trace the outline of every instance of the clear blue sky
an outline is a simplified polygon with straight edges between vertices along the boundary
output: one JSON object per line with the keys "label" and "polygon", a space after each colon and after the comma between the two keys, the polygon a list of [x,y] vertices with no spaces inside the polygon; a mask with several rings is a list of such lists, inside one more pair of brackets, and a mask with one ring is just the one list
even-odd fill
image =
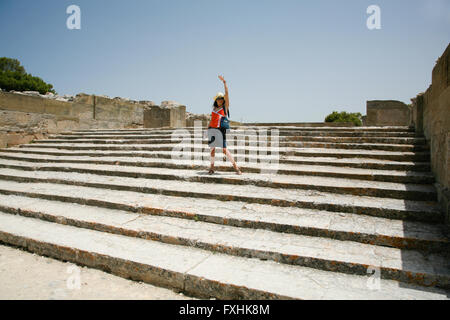
{"label": "clear blue sky", "polygon": [[[334,110],[365,113],[365,101],[373,99],[396,99],[407,103],[419,92],[426,90],[431,81],[431,72],[436,60],[448,45],[450,37],[450,0],[317,0],[313,1],[289,0],[130,0],[126,1],[98,0],[41,0],[37,1],[13,0],[0,0],[0,55],[19,59],[29,73],[36,75],[53,84],[58,94],[75,94],[81,92],[125,97],[136,100],[151,100],[158,103],[164,100],[174,100],[187,105],[188,111],[196,113],[209,113],[213,96],[224,88],[216,75],[223,74],[229,85],[231,115],[234,120],[251,122],[322,121],[326,115]],[[373,3],[381,7],[381,30],[367,30],[367,7]],[[68,30],[66,9],[71,3],[81,7],[81,30]]]}

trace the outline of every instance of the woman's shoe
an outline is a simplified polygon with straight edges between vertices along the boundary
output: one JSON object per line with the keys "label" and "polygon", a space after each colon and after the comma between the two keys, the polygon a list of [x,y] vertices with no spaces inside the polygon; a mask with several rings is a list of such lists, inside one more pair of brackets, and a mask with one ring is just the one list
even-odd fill
{"label": "woman's shoe", "polygon": [[211,175],[212,174],[215,172],[213,168],[210,168],[209,172],[207,173]]}

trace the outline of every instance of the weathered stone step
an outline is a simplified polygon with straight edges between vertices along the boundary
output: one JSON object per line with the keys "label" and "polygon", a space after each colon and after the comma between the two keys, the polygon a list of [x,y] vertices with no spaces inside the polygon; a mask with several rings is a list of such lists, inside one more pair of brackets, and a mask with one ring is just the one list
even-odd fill
{"label": "weathered stone step", "polygon": [[72,172],[110,176],[186,181],[219,184],[242,185],[251,185],[270,188],[277,188],[311,190],[333,193],[375,197],[416,200],[437,201],[437,195],[433,185],[408,184],[387,182],[367,181],[352,179],[331,178],[327,176],[296,176],[255,173],[249,173],[239,176],[228,173],[217,173],[213,175],[207,175],[205,170],[200,172],[190,169],[176,169],[156,167],[142,167],[93,164],[71,163],[42,163],[35,164],[23,161],[19,161],[0,159],[0,168],[5,168],[29,171],[39,171]]}
{"label": "weathered stone step", "polygon": [[[280,156],[279,163],[283,164],[300,165],[318,165],[372,169],[429,172],[431,169],[429,162],[420,162],[387,160],[370,158],[370,154],[366,154],[367,158],[359,157],[360,153],[356,154],[355,158],[351,158],[351,153],[346,157],[334,157],[328,152],[322,157],[316,153],[312,156],[290,156],[284,155]],[[69,152],[64,152],[57,149],[50,149],[46,148],[42,149],[33,148],[27,151],[25,144],[20,147],[13,147],[0,149],[0,154],[10,153],[36,155],[65,156],[70,157],[74,156],[79,157],[88,157],[89,160],[92,157],[135,157],[151,159],[172,159],[172,153],[169,151],[155,151],[151,152],[143,151],[133,151],[129,152],[115,151],[91,151],[79,152],[75,151]],[[270,161],[270,157],[255,157],[251,155],[247,155],[246,159],[254,163],[258,163],[265,160]],[[205,153],[191,152],[191,159],[196,159],[205,155]],[[400,157],[402,153],[388,153],[386,157]]]}
{"label": "weathered stone step", "polygon": [[412,138],[398,137],[332,137],[310,136],[293,136],[291,137],[280,137],[288,141],[305,141],[318,142],[341,143],[360,143],[383,144],[395,144],[418,145],[426,145],[426,139],[416,137]]}
{"label": "weathered stone step", "polygon": [[[449,242],[441,225],[409,221],[401,221],[347,213],[295,208],[286,208],[282,209],[269,205],[251,204],[233,201],[225,209],[219,200],[205,200],[194,203],[189,199],[185,199],[169,196],[146,194],[138,192],[122,191],[76,186],[59,186],[54,184],[10,182],[8,190],[0,188],[0,210],[7,212],[34,217],[46,218],[32,211],[42,207],[48,209],[64,206],[64,212],[72,212],[76,214],[84,210],[120,210],[128,214],[151,215],[159,217],[169,217],[254,229],[262,229],[280,232],[356,242],[403,249],[414,249],[426,252],[448,252]],[[136,218],[132,216],[130,220]]]}
{"label": "weathered stone step", "polygon": [[189,295],[208,298],[213,297],[221,299],[260,299],[279,298],[314,299],[370,298],[387,299],[411,298],[446,299],[446,291],[436,288],[423,289],[419,286],[406,284],[398,287],[398,282],[381,279],[378,291],[368,287],[368,277],[324,271],[298,266],[288,265],[270,261],[233,256],[185,246],[167,244],[155,241],[117,235],[6,214],[0,214],[0,241],[11,245],[18,246],[31,252],[107,271],[120,276],[145,282],[183,292]]}
{"label": "weathered stone step", "polygon": [[[434,182],[434,176],[429,172],[402,171],[396,170],[370,170],[362,168],[354,168],[336,167],[331,164],[327,166],[323,164],[316,165],[298,164],[287,164],[279,163],[277,173],[287,175],[300,175],[319,176],[377,181],[404,183],[428,184]],[[204,170],[209,168],[209,160],[194,161],[192,160],[176,160],[167,161],[167,159],[159,158],[131,157],[96,157],[93,155],[88,157],[84,156],[60,156],[20,153],[9,153],[0,151],[0,159],[24,161],[42,163],[78,163],[129,166],[144,167],[155,167],[181,169],[187,169]],[[260,173],[264,168],[264,164],[255,162],[240,162],[239,165],[244,172],[253,173]],[[226,163],[220,166],[219,162],[214,165],[218,170],[228,172],[235,170]]]}
{"label": "weathered stone step", "polygon": [[[241,150],[246,153],[257,150],[277,151],[281,154],[291,153],[303,151],[306,149],[328,149],[333,150],[338,153],[342,150],[355,150],[359,153],[366,151],[366,150],[371,152],[378,151],[407,152],[414,154],[430,156],[426,146],[391,145],[361,144],[344,144],[297,142],[290,142],[288,143],[280,142],[278,147],[269,145],[265,148],[246,145],[242,147],[233,145],[233,140],[227,141],[228,150]],[[78,145],[73,143],[51,143],[37,142],[26,144],[26,148],[54,148],[66,150],[140,150],[153,151],[162,150],[167,151],[172,150],[176,147],[189,149],[194,148],[202,148],[205,150],[210,150],[205,139],[204,143],[183,143],[175,142],[167,144],[129,144],[123,145],[86,143]]]}
{"label": "weathered stone step", "polygon": [[354,150],[338,149],[316,148],[295,148],[295,149],[287,151],[283,154],[290,156],[322,157],[345,158],[359,158],[374,159],[398,161],[409,161],[430,162],[430,152],[401,152],[391,151],[369,150]]}
{"label": "weathered stone step", "polygon": [[[282,163],[295,165],[304,164],[341,167],[368,169],[396,171],[406,171],[431,172],[431,166],[429,162],[423,162],[392,160],[374,159],[370,158],[358,157],[350,158],[352,157],[326,157],[327,153],[324,157],[314,156],[309,157],[307,156],[289,156],[285,155],[281,156],[279,162]],[[391,153],[387,156],[393,155]]]}
{"label": "weathered stone step", "polygon": [[413,250],[403,250],[353,242],[282,233],[259,229],[251,230],[237,227],[185,220],[169,217],[140,216],[136,215],[132,218],[126,213],[109,210],[87,210],[79,205],[75,212],[62,204],[48,203],[44,204],[34,203],[36,209],[25,209],[24,215],[66,225],[106,232],[132,237],[155,240],[161,242],[199,248],[209,251],[244,257],[256,258],[323,270],[353,274],[366,275],[369,266],[379,269],[382,278],[420,285],[450,288],[450,266],[445,256],[435,253],[425,253]]}
{"label": "weathered stone step", "polygon": [[[33,142],[66,143],[110,143],[119,144],[134,143],[132,144],[172,143],[175,141],[179,142],[182,139],[174,137],[174,140],[170,135],[156,136],[135,136],[99,136],[89,137],[83,136],[75,137],[71,136],[67,137],[60,135],[56,135],[40,140],[33,140]],[[361,143],[401,144],[414,145],[422,145],[426,144],[426,140],[423,138],[411,138],[379,137],[328,137],[306,136],[279,136],[276,138],[280,141],[312,141],[323,142],[346,143],[352,142]],[[228,135],[228,139],[236,139],[237,141],[241,141],[249,137],[241,134],[234,134],[233,132]],[[202,134],[197,134],[193,135],[188,135],[190,139],[201,142],[204,140]],[[258,137],[259,141],[272,141],[272,137],[269,135],[265,137]]]}
{"label": "weathered stone step", "polygon": [[[408,127],[389,126],[377,127],[369,126],[371,127],[307,127],[285,126],[232,126],[233,129],[238,130],[247,130],[251,129],[255,130],[264,129],[276,129],[288,131],[302,132],[303,131],[324,131],[339,132],[343,131],[360,132],[415,132],[414,128]],[[69,132],[76,133],[84,133],[107,132],[128,132],[132,131],[137,132],[143,132],[148,131],[152,132],[157,131],[172,131],[176,129],[194,130],[195,127],[188,127],[176,128],[165,127],[161,128],[150,128],[128,129],[95,129],[73,130]]]}
{"label": "weathered stone step", "polygon": [[[339,150],[333,149],[307,148],[295,149],[279,148],[278,153],[281,158],[286,157],[308,157],[348,159],[373,159],[389,161],[427,162],[429,166],[430,153],[426,152],[399,152],[363,150],[347,150],[343,149]],[[39,146],[31,144],[18,145],[22,152],[28,152],[46,154],[69,154],[88,155],[94,153],[100,153],[113,155],[146,154],[153,156],[155,155],[159,156],[162,152],[170,152],[174,150],[173,146],[148,148],[146,147],[112,146],[81,147],[60,147],[48,145],[41,148]],[[265,150],[250,147],[240,148],[229,147],[230,152],[236,156],[244,153],[246,157],[258,155],[258,158],[277,157],[275,152],[272,156],[270,148]],[[197,152],[201,152],[206,156],[209,154],[210,150],[206,145],[193,148],[183,148],[181,151],[184,159],[193,159]],[[11,152],[12,148],[3,149]],[[61,150],[70,150],[70,152],[64,152]],[[109,153],[103,152],[108,150]],[[160,156],[165,158],[168,156]]]}
{"label": "weathered stone step", "polygon": [[[368,143],[329,143],[300,141],[279,141],[276,146],[283,147],[305,148],[303,147],[318,148],[347,149],[378,150],[399,151],[425,151],[429,150],[428,146],[424,145],[394,144]],[[129,141],[125,140],[63,140],[35,140],[31,143],[38,145],[43,145],[54,144],[60,146],[96,145],[137,145],[158,146],[184,144],[195,144],[207,146],[207,139],[192,139],[189,137],[185,137],[183,141],[181,139],[155,140],[133,140]],[[265,143],[260,141],[251,141],[242,139],[234,140],[230,137],[227,136],[227,145],[232,143],[240,145],[251,146],[257,143]],[[264,140],[270,148],[270,141]]]}
{"label": "weathered stone step", "polygon": [[[281,136],[291,137],[300,136],[343,137],[370,137],[415,138],[422,139],[424,136],[419,136],[413,132],[377,132],[361,131],[357,132],[353,131],[342,131],[338,132],[324,131],[320,132],[316,131],[299,131],[301,132],[278,130],[278,135]],[[169,136],[178,129],[174,129],[170,130],[140,131],[105,132],[83,133],[62,132],[55,136],[70,139],[75,139],[83,137],[107,137],[111,138],[118,137],[118,138],[125,137],[142,137],[163,138]],[[261,131],[257,130],[237,130],[233,128],[230,132],[236,135],[247,135],[245,136],[259,135]],[[207,128],[202,128],[198,129],[180,129],[193,135],[201,134]],[[272,131],[267,130],[266,133],[270,138]]]}
{"label": "weathered stone step", "polygon": [[420,201],[350,195],[298,189],[279,189],[249,185],[236,185],[195,182],[142,178],[134,178],[82,173],[65,172],[62,176],[61,172],[43,171],[28,171],[0,168],[0,180],[23,182],[37,182],[84,186],[105,189],[143,192],[143,193],[183,197],[188,197],[198,202],[204,199],[214,199],[224,201],[224,206],[228,205],[228,201],[241,201],[251,203],[267,204],[282,207],[292,207],[332,211],[374,216],[392,219],[411,220],[426,222],[443,222],[443,214],[438,203],[434,201]]}
{"label": "weathered stone step", "polygon": [[[183,139],[187,139],[192,143],[201,143],[205,142],[205,139],[199,136],[195,137],[188,136],[184,138],[150,139],[72,139],[47,139],[33,140],[32,143],[62,143],[81,144],[85,143],[94,144],[165,144],[180,143]],[[403,140],[403,141],[387,139],[365,139],[342,138],[322,139],[319,137],[308,137],[306,138],[294,136],[295,137],[279,137],[278,142],[280,146],[288,145],[293,142],[324,142],[336,144],[339,143],[347,144],[350,142],[361,144],[365,144],[367,143],[381,145],[387,145],[391,144],[394,146],[404,145],[405,148],[412,149],[415,147],[421,148],[424,150],[428,150],[424,143]],[[237,143],[242,143],[246,145],[250,143],[254,143],[243,137],[235,137],[229,134],[226,139],[229,141],[233,140]],[[272,139],[268,138],[262,138],[257,141],[259,143],[271,143]]]}
{"label": "weathered stone step", "polygon": [[[428,146],[424,145],[409,145],[397,144],[393,144],[359,143],[337,143],[305,142],[293,142],[285,143],[284,145],[288,147],[307,148],[319,148],[342,149],[347,149],[370,150],[400,151],[412,152],[413,151],[427,151],[429,150]],[[281,141],[279,145],[283,145]]]}

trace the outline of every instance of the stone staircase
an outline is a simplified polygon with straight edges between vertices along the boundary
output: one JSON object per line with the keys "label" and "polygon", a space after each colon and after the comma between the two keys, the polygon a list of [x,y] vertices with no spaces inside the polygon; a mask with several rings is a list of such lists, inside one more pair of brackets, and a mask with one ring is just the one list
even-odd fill
{"label": "stone staircase", "polygon": [[[208,176],[209,149],[201,132],[186,127],[182,132],[189,140],[172,140],[174,129],[84,130],[66,132],[12,148],[0,149],[0,242],[57,259],[104,270],[123,277],[173,289],[199,298],[241,299],[448,299],[450,295],[450,243],[443,227],[443,215],[438,204],[429,162],[430,156],[425,139],[404,127],[247,127],[232,128],[237,144],[228,148],[249,156],[246,162],[238,161],[244,175],[235,175],[229,162],[220,164],[222,153],[216,150],[217,173]],[[275,141],[269,130],[279,130],[279,159],[267,149],[252,144],[252,134],[256,138],[260,128],[269,129],[268,142]],[[278,172],[266,173],[264,162],[278,159]],[[184,147],[178,154],[190,157],[173,159],[174,146]],[[190,150],[192,142],[198,143]]]}

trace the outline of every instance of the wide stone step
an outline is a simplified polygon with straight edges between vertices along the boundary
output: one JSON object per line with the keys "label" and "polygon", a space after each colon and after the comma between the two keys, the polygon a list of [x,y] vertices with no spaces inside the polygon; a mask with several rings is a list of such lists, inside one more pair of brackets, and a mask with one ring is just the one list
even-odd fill
{"label": "wide stone step", "polygon": [[366,275],[369,266],[380,270],[381,278],[426,286],[436,286],[444,288],[450,288],[450,266],[445,256],[434,253],[425,253],[413,250],[402,250],[366,244],[275,232],[257,229],[251,231],[247,228],[220,225],[203,222],[188,221],[170,217],[139,216],[135,215],[132,219],[128,213],[119,212],[108,210],[87,210],[79,206],[75,210],[71,210],[62,203],[36,204],[36,209],[25,210],[25,215],[43,219],[49,221],[82,228],[159,241],[164,243],[181,245],[238,256],[256,258],[324,270],[352,274]]}
{"label": "wide stone step", "polygon": [[[362,291],[362,284],[374,270],[380,275],[382,285],[389,286],[389,295],[400,286],[402,294],[409,289],[427,294],[441,292],[448,298],[450,290],[450,241],[443,226],[444,215],[438,203],[430,167],[430,152],[425,139],[407,127],[351,128],[307,128],[272,126],[235,127],[231,130],[238,140],[229,139],[228,144],[244,173],[238,177],[219,149],[216,154],[216,165],[225,171],[207,175],[210,151],[202,131],[192,128],[181,130],[171,128],[108,130],[79,130],[63,133],[25,145],[0,150],[0,242],[25,248],[39,254],[50,253],[63,261],[69,256],[90,267],[96,267],[136,280],[142,280],[200,297],[235,298],[302,298],[304,293],[281,288],[263,273],[295,278],[305,275],[321,287],[314,290],[322,297],[330,293],[328,282],[341,284],[330,296],[342,296],[347,289],[344,276],[354,293],[353,280]],[[268,134],[281,131],[279,148],[253,146],[245,135],[257,135],[267,129]],[[173,271],[169,258],[175,254],[178,268],[190,265],[187,269]],[[181,134],[194,140],[171,139],[172,134]],[[257,286],[257,279],[271,280],[268,285]],[[77,244],[80,231],[87,233]],[[61,235],[70,233],[67,239],[59,239]],[[264,272],[250,279],[259,269]]]}
{"label": "wide stone step", "polygon": [[[335,167],[332,162],[328,165],[323,164],[315,165],[316,162],[312,161],[313,165],[303,164],[285,164],[280,161],[277,172],[278,174],[291,175],[298,175],[319,176],[390,182],[405,183],[428,184],[434,182],[434,176],[429,172],[404,171],[394,170],[371,170],[363,168],[346,168],[341,166]],[[204,170],[209,168],[209,160],[183,160],[173,159],[169,160],[162,158],[128,157],[117,157],[73,156],[60,156],[20,153],[10,153],[0,151],[0,159],[13,160],[42,163],[75,163],[113,165],[144,167],[155,167],[181,169],[189,169]],[[262,163],[246,161],[238,163],[243,172],[250,173],[260,173],[265,169]],[[235,170],[226,163],[223,164],[219,161],[214,166],[219,170],[227,172]],[[221,161],[221,156],[217,158]],[[271,161],[268,157],[267,162]]]}
{"label": "wide stone step", "polygon": [[[251,229],[257,229],[362,243],[404,249],[413,249],[428,253],[432,252],[441,253],[449,252],[449,241],[441,225],[387,219],[346,213],[294,208],[282,210],[273,206],[233,202],[228,209],[221,209],[219,200],[206,200],[195,205],[190,199],[181,199],[169,196],[162,196],[148,195],[137,192],[119,192],[112,190],[101,190],[94,188],[74,186],[72,191],[68,185],[56,189],[54,184],[40,184],[11,182],[11,190],[0,189],[0,211],[40,218],[55,222],[62,222],[43,213],[54,208],[60,209],[64,207],[64,212],[75,214],[88,210],[98,212],[110,210],[119,211],[131,215],[130,220],[135,219],[136,215],[151,215],[155,217],[169,217],[192,221],[197,221]],[[41,187],[38,191],[32,188]],[[186,226],[186,222],[179,222]]]}
{"label": "wide stone step", "polygon": [[[233,129],[238,130],[247,130],[251,129],[255,130],[264,129],[276,129],[288,131],[299,132],[307,131],[322,132],[340,132],[344,131],[357,132],[410,132],[414,133],[415,132],[414,128],[408,127],[394,126],[372,127],[307,127],[285,126],[232,126]],[[147,128],[125,129],[95,129],[73,130],[69,132],[74,133],[85,133],[108,132],[143,132],[147,131],[151,132],[168,131],[172,131],[177,129],[194,130],[196,127],[187,127],[177,128],[163,127],[161,128]]]}
{"label": "wide stone step", "polygon": [[153,194],[192,198],[193,201],[203,201],[203,199],[214,199],[224,201],[224,206],[228,205],[228,201],[241,201],[251,203],[267,204],[282,207],[292,207],[324,210],[375,216],[393,219],[412,220],[427,222],[443,222],[443,214],[437,202],[433,201],[419,201],[340,194],[310,190],[262,187],[253,185],[243,185],[221,184],[173,180],[142,178],[135,178],[105,175],[72,172],[34,171],[27,171],[12,169],[0,168],[0,180],[8,181],[52,183],[93,187],[105,189],[143,192]]}
{"label": "wide stone step", "polygon": [[[300,155],[303,153],[308,153],[308,149],[321,150],[330,150],[330,153],[337,157],[349,155],[362,154],[366,158],[368,154],[374,157],[377,155],[375,151],[386,151],[400,153],[403,159],[410,160],[428,161],[429,157],[429,152],[419,146],[415,146],[395,145],[357,144],[336,144],[299,142],[281,143],[277,146],[258,147],[252,146],[236,146],[227,141],[228,149],[232,151],[236,150],[244,154],[248,154],[252,152],[259,152],[265,149],[268,152],[278,152],[279,154]],[[134,150],[157,151],[170,151],[176,148],[187,150],[198,148],[203,150],[209,152],[209,148],[206,142],[202,144],[198,143],[184,143],[158,144],[129,144],[125,145],[103,144],[92,144],[54,143],[36,143],[25,144],[26,148],[54,148],[62,150]],[[377,156],[388,160],[396,160],[400,157],[394,158],[383,157],[388,153],[382,152]],[[320,151],[313,153],[321,156],[327,152]],[[349,149],[354,153],[343,152]]]}
{"label": "wide stone step", "polygon": [[[169,143],[182,140],[176,138],[172,139],[171,135],[157,136],[124,136],[86,137],[82,136],[78,137],[67,137],[60,135],[55,136],[49,136],[48,138],[39,140],[33,140],[33,142],[64,143],[104,143],[123,144],[130,143],[134,144]],[[309,141],[341,143],[370,143],[393,144],[420,145],[426,144],[426,140],[423,138],[411,138],[379,137],[327,137],[305,136],[279,136],[276,138],[280,141]],[[237,139],[237,141],[241,141],[252,136],[230,133],[229,138]],[[195,134],[188,137],[193,140],[204,141],[202,134]],[[272,141],[272,136],[269,135],[265,137],[257,137],[261,141]]]}
{"label": "wide stone step", "polygon": [[[431,166],[429,162],[410,161],[374,159],[370,158],[369,154],[367,158],[361,157],[357,157],[351,158],[349,153],[349,157],[332,157],[331,154],[325,154],[325,157],[315,156],[289,156],[285,155],[281,156],[280,163],[298,165],[303,164],[342,167],[381,170],[411,171],[430,172],[431,170]],[[388,157],[392,155],[388,153]]]}
{"label": "wide stone step", "polygon": [[[193,139],[184,136],[182,138],[171,140],[160,140],[159,142],[142,140],[127,141],[125,140],[91,140],[82,142],[69,140],[34,140],[31,144],[38,145],[49,145],[54,144],[58,146],[78,146],[82,147],[86,145],[90,146],[109,145],[125,145],[147,146],[149,147],[154,146],[179,145],[185,145],[193,147],[193,145],[203,145],[207,148],[207,139]],[[276,143],[276,147],[311,148],[351,149],[368,150],[404,151],[427,151],[430,149],[425,145],[389,144],[373,143],[334,143],[299,141],[291,141],[287,142],[281,141]],[[239,140],[235,140],[230,137],[227,137],[227,145],[235,144],[241,146],[252,146],[257,143],[261,144],[261,141]],[[268,140],[265,142],[269,145],[266,147],[272,147]]]}
{"label": "wide stone step", "polygon": [[[278,132],[279,137],[306,137],[311,136],[318,137],[377,137],[400,138],[414,138],[423,139],[423,136],[419,136],[413,132],[379,132],[361,131],[357,132],[353,131],[342,131],[338,132],[326,131],[299,131],[301,132],[278,130],[279,131],[261,130],[263,131],[253,129],[245,130],[237,130],[233,128],[231,132],[236,135],[243,135],[247,136],[258,135],[265,132],[270,137],[271,133]],[[68,139],[89,138],[118,138],[135,137],[139,140],[139,137],[160,138],[166,138],[174,132],[186,132],[195,135],[201,134],[207,128],[200,128],[196,129],[179,129],[165,130],[143,131],[137,131],[105,132],[82,133],[64,132],[59,133],[56,135],[49,135],[52,137],[56,137]]]}
{"label": "wide stone step", "polygon": [[184,292],[189,295],[201,297],[213,297],[221,299],[258,299],[279,298],[316,299],[369,298],[376,299],[423,298],[446,299],[446,291],[435,288],[423,289],[419,286],[406,284],[398,287],[398,282],[381,279],[379,290],[374,290],[367,286],[369,277],[332,272],[256,259],[239,257],[186,246],[166,244],[161,242],[90,230],[7,214],[0,214],[0,241],[46,256],[104,270],[123,277],[134,279]]}
{"label": "wide stone step", "polygon": [[314,190],[333,193],[377,197],[401,199],[433,201],[437,200],[437,195],[433,186],[429,185],[408,184],[350,179],[333,178],[326,176],[295,176],[258,173],[249,173],[239,176],[228,173],[217,173],[213,175],[207,175],[205,171],[198,171],[190,169],[176,169],[156,167],[141,167],[94,164],[72,163],[37,163],[0,159],[0,168],[5,168],[29,171],[37,171],[72,172],[110,176],[187,181],[216,184],[247,185],[275,188]]}
{"label": "wide stone step", "polygon": [[364,143],[336,143],[314,142],[306,142],[303,141],[299,142],[295,142],[285,143],[285,146],[289,147],[304,148],[319,148],[342,149],[347,149],[370,150],[375,150],[398,151],[427,151],[429,150],[428,146],[424,145],[408,145],[398,144]]}
{"label": "wide stone step", "polygon": [[[387,170],[414,171],[429,172],[431,167],[429,162],[416,162],[410,161],[374,159],[370,157],[373,153],[365,154],[366,158],[357,156],[365,156],[360,153],[353,153],[355,157],[351,158],[352,153],[345,154],[349,157],[333,157],[332,153],[326,152],[322,157],[317,152],[310,156],[295,156],[280,155],[279,164],[304,165],[317,165],[358,168]],[[48,156],[85,157],[116,157],[120,158],[125,157],[136,157],[150,159],[172,159],[172,153],[169,151],[155,151],[151,152],[143,151],[131,151],[127,152],[117,151],[86,151],[80,152],[76,151],[68,152],[64,152],[58,149],[52,149],[46,148],[42,149],[34,148],[27,150],[26,145],[21,145],[23,146],[0,149],[0,155],[5,154],[50,155]],[[257,163],[266,159],[267,157],[247,155],[246,160],[250,162]],[[205,152],[191,152],[191,159],[198,159],[208,153]],[[401,157],[403,153],[385,153],[386,157]],[[266,161],[270,161],[269,156]],[[374,155],[380,156],[380,153]],[[409,152],[407,156],[412,155]]]}

